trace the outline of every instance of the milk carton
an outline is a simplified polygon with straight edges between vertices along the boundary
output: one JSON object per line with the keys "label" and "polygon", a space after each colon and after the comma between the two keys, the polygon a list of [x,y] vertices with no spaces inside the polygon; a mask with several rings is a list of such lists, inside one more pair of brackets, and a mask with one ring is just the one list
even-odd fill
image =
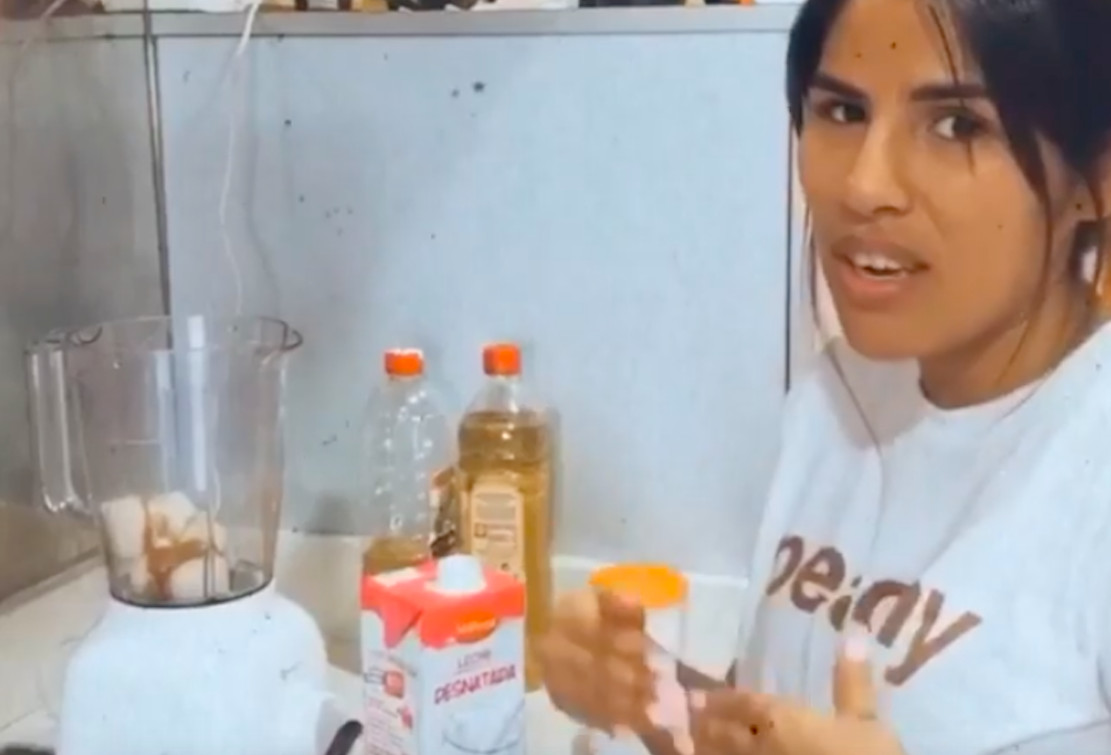
{"label": "milk carton", "polygon": [[524,622],[525,596],[523,585],[509,574],[484,568],[474,556],[456,555],[416,567],[364,578],[362,589],[362,659],[366,755],[525,755],[524,722]]}

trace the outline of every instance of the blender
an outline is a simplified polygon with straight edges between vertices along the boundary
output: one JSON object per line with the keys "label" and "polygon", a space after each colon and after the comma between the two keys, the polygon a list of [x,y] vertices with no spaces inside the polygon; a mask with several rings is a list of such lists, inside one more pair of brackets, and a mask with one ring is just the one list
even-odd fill
{"label": "blender", "polygon": [[144,317],[54,333],[28,348],[26,362],[31,408],[32,449],[44,506],[93,520],[101,535],[110,598],[104,616],[75,649],[66,670],[58,716],[57,755],[103,755],[155,753],[166,755],[336,755],[350,751],[361,730],[327,692],[325,643],[314,621],[300,606],[276,593],[273,574],[283,488],[282,402],[286,356],[301,344],[301,336],[283,321],[264,318]]}

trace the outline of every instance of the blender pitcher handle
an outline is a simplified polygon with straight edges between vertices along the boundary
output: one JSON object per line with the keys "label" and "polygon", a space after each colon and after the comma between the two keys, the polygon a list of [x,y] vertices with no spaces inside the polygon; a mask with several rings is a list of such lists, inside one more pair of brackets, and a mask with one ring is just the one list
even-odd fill
{"label": "blender pitcher handle", "polygon": [[24,353],[29,412],[31,451],[36,491],[46,509],[53,513],[68,512],[79,514],[84,510],[80,498],[74,488],[74,451],[71,442],[69,407],[69,383],[66,369],[65,332],[60,330],[51,332],[41,339],[28,345]]}

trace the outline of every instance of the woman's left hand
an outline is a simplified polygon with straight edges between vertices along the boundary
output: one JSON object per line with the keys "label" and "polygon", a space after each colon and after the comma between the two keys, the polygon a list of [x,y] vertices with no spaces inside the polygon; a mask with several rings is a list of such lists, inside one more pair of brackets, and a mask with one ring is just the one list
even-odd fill
{"label": "woman's left hand", "polygon": [[867,645],[851,640],[838,656],[833,675],[834,713],[824,713],[779,697],[751,693],[736,689],[723,689],[703,694],[692,693],[695,710],[692,729],[696,755],[906,755],[895,733],[877,719],[877,702],[871,667],[867,657]]}

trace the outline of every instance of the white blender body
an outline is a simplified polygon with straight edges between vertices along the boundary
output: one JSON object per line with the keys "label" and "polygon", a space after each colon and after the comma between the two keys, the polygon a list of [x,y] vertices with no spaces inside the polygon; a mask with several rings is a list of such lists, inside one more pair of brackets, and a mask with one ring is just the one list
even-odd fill
{"label": "white blender body", "polygon": [[269,752],[303,755],[325,752],[335,733],[317,730],[335,718],[327,713],[325,649],[318,630],[308,613],[269,587],[251,596],[201,609],[171,610],[139,607],[112,600],[103,619],[76,650],[67,669],[56,751],[63,755],[104,755],[123,752],[187,755],[209,752],[229,755],[262,755]]}
{"label": "white blender body", "polygon": [[75,650],[67,668],[58,719],[57,755],[338,755],[349,752],[361,729],[327,692],[324,642],[312,618],[299,606],[275,592],[273,566],[282,494],[282,402],[285,356],[299,345],[302,338],[283,321],[259,318],[212,319],[197,317],[124,320],[53,335],[30,349],[27,360],[36,464],[47,508],[91,517],[101,530],[110,597],[104,617]]}

